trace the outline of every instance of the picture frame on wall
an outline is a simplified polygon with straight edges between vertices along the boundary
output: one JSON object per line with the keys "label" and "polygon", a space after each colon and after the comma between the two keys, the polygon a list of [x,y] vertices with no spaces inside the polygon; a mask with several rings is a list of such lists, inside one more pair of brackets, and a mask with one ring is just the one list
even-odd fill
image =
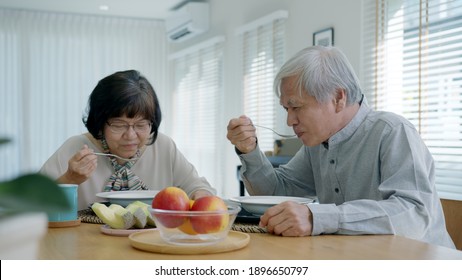
{"label": "picture frame on wall", "polygon": [[313,33],[313,45],[329,46],[333,46],[334,44],[334,29],[332,28],[327,28]]}

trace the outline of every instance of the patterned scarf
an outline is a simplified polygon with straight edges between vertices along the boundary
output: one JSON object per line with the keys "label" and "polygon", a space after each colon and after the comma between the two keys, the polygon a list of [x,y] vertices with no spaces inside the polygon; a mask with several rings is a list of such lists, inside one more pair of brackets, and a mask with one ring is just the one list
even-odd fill
{"label": "patterned scarf", "polygon": [[[129,161],[122,165],[117,162],[116,158],[108,157],[115,171],[109,178],[104,188],[103,192],[116,191],[139,190],[147,190],[148,188],[140,179],[140,178],[131,171],[131,167],[135,164],[136,161]],[[105,153],[110,153],[110,152],[106,141],[104,137],[101,141],[103,149]],[[136,154],[136,159],[141,156],[139,149]]]}

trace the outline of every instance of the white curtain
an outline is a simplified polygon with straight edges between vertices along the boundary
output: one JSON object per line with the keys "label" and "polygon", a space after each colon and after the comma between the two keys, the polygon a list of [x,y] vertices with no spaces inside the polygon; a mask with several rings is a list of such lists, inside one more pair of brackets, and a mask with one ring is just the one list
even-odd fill
{"label": "white curtain", "polygon": [[441,198],[462,200],[462,0],[368,0],[364,1],[362,81],[370,102],[376,109],[392,111],[404,116],[415,125],[436,161],[436,187]]}
{"label": "white curtain", "polygon": [[[284,133],[276,120],[281,118],[285,115],[273,90],[273,82],[277,72],[284,62],[285,46],[285,40],[284,36],[286,19],[288,15],[287,11],[277,11],[266,16],[240,27],[236,32],[239,37],[242,56],[240,58],[242,73],[242,85],[244,113],[256,124],[275,129]],[[258,138],[259,145],[262,151],[273,151],[276,135],[269,130],[257,128]]]}
{"label": "white curtain", "polygon": [[5,179],[26,172],[37,171],[48,157],[70,136],[86,132],[82,119],[88,97],[98,81],[102,78],[117,71],[135,69],[145,75],[155,88],[161,103],[167,98],[166,90],[167,53],[164,22],[149,20],[38,12],[4,9],[0,9],[0,138],[7,137],[13,141],[0,147],[0,157],[3,163],[0,172],[0,179]]}
{"label": "white curtain", "polygon": [[206,177],[213,187],[217,189],[218,193],[222,192],[223,148],[223,128],[222,123],[224,107],[223,100],[224,91],[223,84],[223,37],[215,37],[197,45],[192,46],[170,56],[172,67],[172,83],[173,89],[172,96],[173,100],[171,109],[173,122],[173,129],[172,136],[175,140],[179,148],[185,156],[197,169],[200,175]]}

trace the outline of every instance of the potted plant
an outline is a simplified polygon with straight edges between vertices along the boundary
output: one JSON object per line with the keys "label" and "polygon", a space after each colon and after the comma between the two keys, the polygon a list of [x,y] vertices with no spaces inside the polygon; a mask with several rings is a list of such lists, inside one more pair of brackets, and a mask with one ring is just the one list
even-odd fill
{"label": "potted plant", "polygon": [[[40,240],[46,232],[48,227],[48,223],[47,212],[55,211],[68,210],[70,206],[63,192],[58,186],[56,182],[47,177],[37,173],[25,174],[11,180],[0,182],[0,259],[35,259],[38,249]],[[9,142],[9,140],[0,138],[0,146]]]}

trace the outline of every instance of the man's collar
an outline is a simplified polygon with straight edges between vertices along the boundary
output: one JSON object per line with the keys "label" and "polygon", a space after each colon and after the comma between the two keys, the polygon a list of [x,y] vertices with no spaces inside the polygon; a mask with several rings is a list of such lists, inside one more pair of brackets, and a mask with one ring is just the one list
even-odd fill
{"label": "man's collar", "polygon": [[363,94],[359,103],[360,107],[358,111],[351,121],[342,129],[336,133],[327,140],[321,143],[325,147],[323,148],[329,149],[329,146],[340,142],[351,137],[366,117],[370,110],[371,110],[368,105],[366,97]]}

